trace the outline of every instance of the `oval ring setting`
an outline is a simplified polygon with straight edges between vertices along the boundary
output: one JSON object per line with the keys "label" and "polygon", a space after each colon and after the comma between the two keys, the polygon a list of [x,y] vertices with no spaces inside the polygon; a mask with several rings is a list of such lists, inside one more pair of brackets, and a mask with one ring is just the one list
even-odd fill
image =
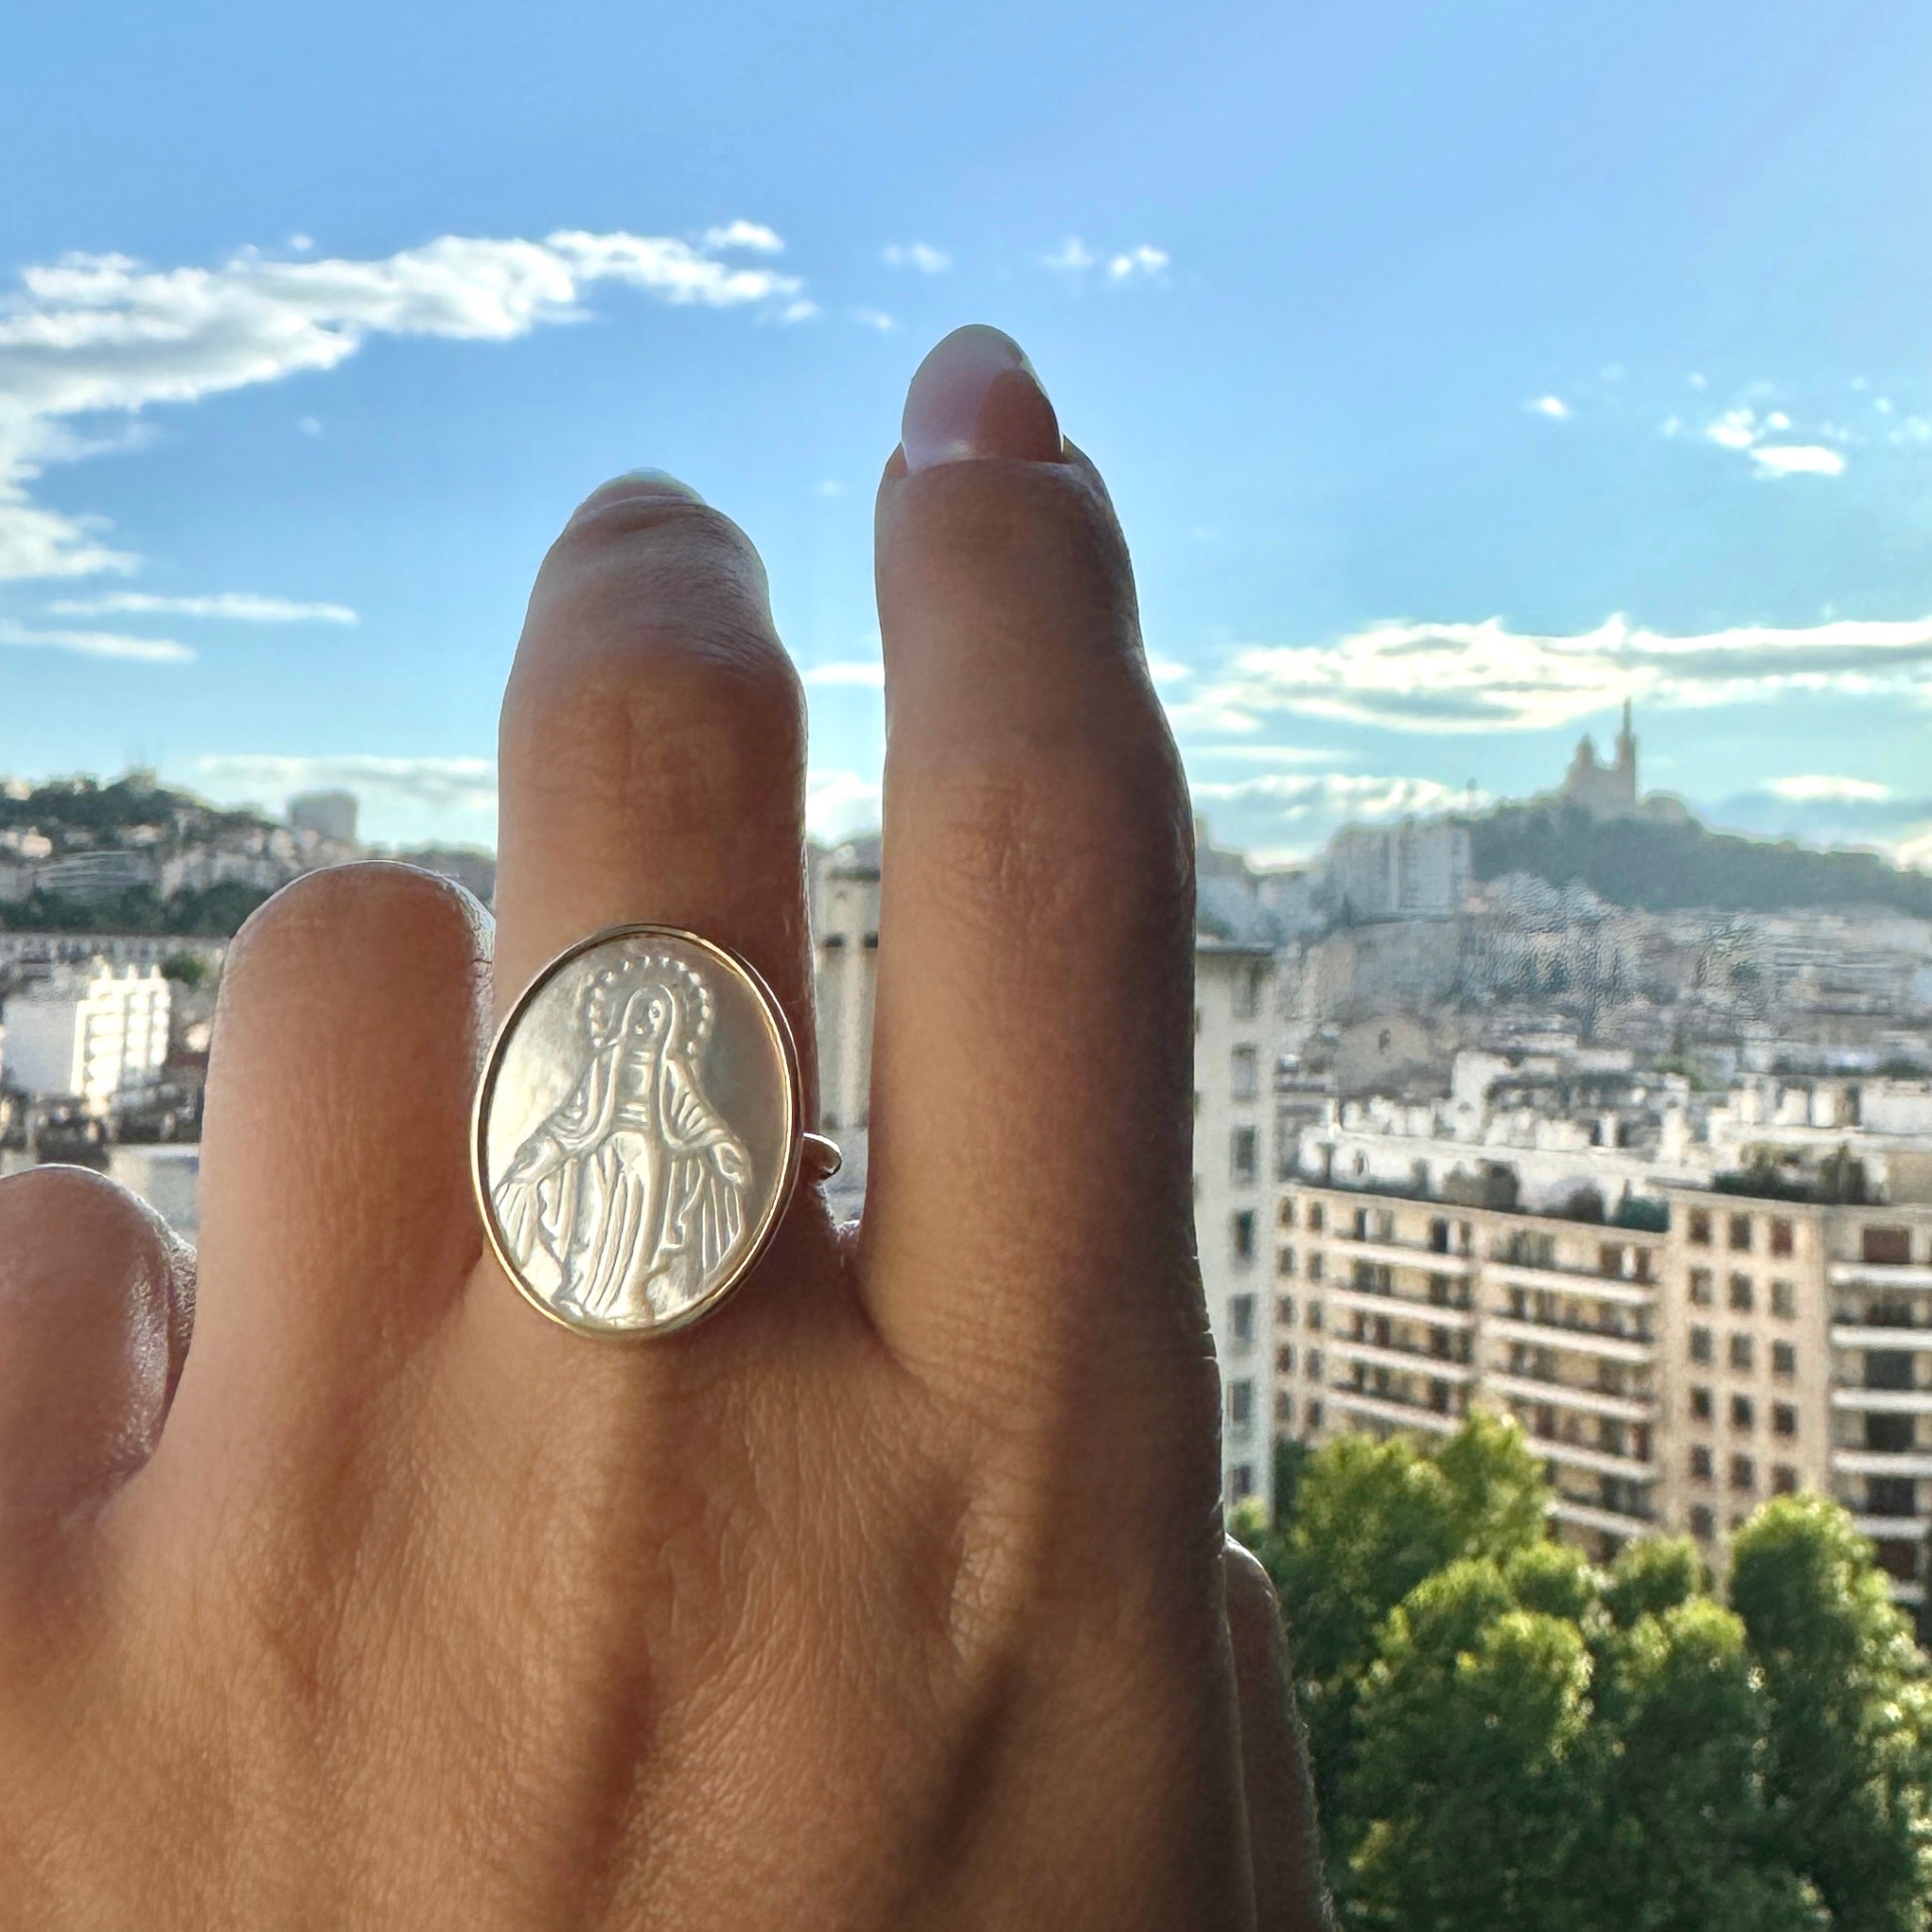
{"label": "oval ring setting", "polygon": [[828,1179],[840,1159],[831,1141],[800,1132],[801,1085],[796,1046],[781,1006],[754,967],[728,948],[678,927],[640,923],[608,928],[571,945],[542,969],[502,1020],[477,1093],[471,1146],[473,1182],[483,1226],[499,1263],[538,1311],[582,1334],[631,1339],[676,1332],[715,1310],[767,1248],[800,1177]]}

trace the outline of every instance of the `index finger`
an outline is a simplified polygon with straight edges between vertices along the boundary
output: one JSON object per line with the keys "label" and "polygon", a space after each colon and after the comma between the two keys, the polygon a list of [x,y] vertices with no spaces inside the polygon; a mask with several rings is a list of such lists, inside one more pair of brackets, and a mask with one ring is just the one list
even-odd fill
{"label": "index finger", "polygon": [[1206,1350],[1193,1244],[1190,1168],[1193,870],[1189,806],[1177,755],[1146,666],[1128,553],[1098,473],[1061,441],[1051,407],[1015,345],[992,330],[960,330],[926,359],[907,400],[905,441],[880,488],[876,570],[886,659],[887,743],[865,1278],[881,1330],[915,1359],[992,1364],[1002,1389],[1030,1367],[1063,1384],[1084,1365],[1117,1379],[1135,1358]]}

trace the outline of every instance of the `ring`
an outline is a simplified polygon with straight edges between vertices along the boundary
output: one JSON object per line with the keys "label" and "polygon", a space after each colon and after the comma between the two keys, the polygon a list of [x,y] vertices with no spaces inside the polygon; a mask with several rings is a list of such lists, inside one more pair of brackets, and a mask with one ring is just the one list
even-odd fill
{"label": "ring", "polygon": [[471,1140],[472,1174],[483,1224],[499,1263],[537,1310],[582,1334],[628,1338],[674,1332],[715,1310],[764,1253],[802,1175],[811,1185],[837,1171],[841,1154],[831,1140],[799,1131],[802,1098],[797,1049],[781,1006],[755,968],[729,949],[678,927],[636,923],[606,929],[571,945],[541,970],[499,1027],[477,1096]]}

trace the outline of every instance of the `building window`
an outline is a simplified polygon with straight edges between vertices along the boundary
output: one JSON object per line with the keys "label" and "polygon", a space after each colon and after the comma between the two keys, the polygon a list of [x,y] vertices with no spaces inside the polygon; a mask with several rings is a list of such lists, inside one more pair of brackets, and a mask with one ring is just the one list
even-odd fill
{"label": "building window", "polygon": [[1712,1510],[1708,1506],[1698,1505],[1690,1510],[1690,1526],[1693,1537],[1701,1541],[1710,1541],[1714,1535],[1714,1520]]}
{"label": "building window", "polygon": [[1295,1272],[1295,1250],[1291,1247],[1283,1246],[1277,1250],[1277,1274],[1284,1278],[1291,1278]]}
{"label": "building window", "polygon": [[1730,1336],[1728,1352],[1730,1365],[1732,1370],[1747,1373],[1752,1370],[1754,1363],[1753,1338],[1747,1332],[1734,1332]]}
{"label": "building window", "polygon": [[1253,1101],[1258,1095],[1258,1051],[1254,1045],[1239,1045],[1232,1049],[1230,1063],[1230,1097],[1236,1101]]}
{"label": "building window", "polygon": [[1276,1420],[1279,1425],[1286,1428],[1291,1428],[1294,1421],[1295,1405],[1294,1396],[1289,1392],[1283,1391],[1276,1394]]}
{"label": "building window", "polygon": [[1319,1251],[1309,1254],[1305,1272],[1306,1278],[1311,1282],[1319,1282],[1324,1278],[1325,1261],[1323,1254]]}
{"label": "building window", "polygon": [[1295,1351],[1292,1345],[1284,1345],[1278,1348],[1276,1361],[1277,1372],[1285,1376],[1293,1375],[1295,1362]]}
{"label": "building window", "polygon": [[[1306,1379],[1317,1382],[1321,1382],[1323,1372],[1323,1357],[1320,1349],[1310,1348],[1306,1355]],[[1320,1421],[1320,1404],[1314,1401],[1310,1406],[1310,1426],[1318,1426]]]}
{"label": "building window", "polygon": [[1731,1457],[1730,1463],[1730,1485],[1733,1490],[1747,1492],[1754,1490],[1756,1484],[1755,1470],[1753,1459],[1748,1455],[1738,1454]]}
{"label": "building window", "polygon": [[1709,1483],[1712,1476],[1712,1461],[1711,1449],[1703,1444],[1692,1445],[1689,1455],[1690,1473],[1693,1480]]}
{"label": "building window", "polygon": [[1231,1501],[1238,1505],[1255,1494],[1255,1477],[1253,1465],[1244,1463],[1233,1466],[1229,1478]]}
{"label": "building window", "polygon": [[1730,1250],[1748,1253],[1751,1247],[1752,1219],[1748,1214],[1732,1213],[1729,1218],[1728,1238]]}
{"label": "building window", "polygon": [[1787,1280],[1775,1280],[1771,1283],[1770,1293],[1772,1312],[1778,1317],[1784,1319],[1794,1319],[1797,1313],[1795,1285]]}
{"label": "building window", "polygon": [[1752,1281],[1748,1275],[1733,1273],[1729,1277],[1728,1291],[1730,1307],[1733,1311],[1751,1312],[1754,1306]]}
{"label": "building window", "polygon": [[1289,1327],[1293,1326],[1296,1317],[1296,1305],[1293,1295],[1285,1294],[1277,1297],[1276,1306],[1276,1319],[1279,1326]]}
{"label": "building window", "polygon": [[1279,1202],[1277,1209],[1277,1222],[1280,1228],[1292,1233],[1296,1225],[1296,1214],[1294,1202],[1291,1196],[1284,1195]]}
{"label": "building window", "polygon": [[1708,1327],[1696,1326],[1690,1330],[1690,1353],[1693,1361],[1701,1363],[1710,1363],[1713,1358],[1712,1333]]}
{"label": "building window", "polygon": [[1794,1377],[1797,1369],[1796,1347],[1788,1342],[1777,1341],[1772,1344],[1772,1373],[1780,1377]]}
{"label": "building window", "polygon": [[1754,1427],[1754,1408],[1750,1396],[1733,1393],[1730,1399],[1730,1418],[1732,1429],[1748,1431]]}
{"label": "building window", "polygon": [[1324,1403],[1320,1397],[1309,1399],[1307,1410],[1308,1426],[1310,1431],[1317,1431],[1322,1428],[1324,1420]]}
{"label": "building window", "polygon": [[1709,1386],[1693,1386],[1690,1391],[1690,1412],[1694,1420],[1710,1421],[1712,1415],[1712,1394]]}
{"label": "building window", "polygon": [[1254,1384],[1250,1379],[1240,1379],[1229,1382],[1227,1394],[1228,1417],[1230,1433],[1238,1439],[1251,1433],[1254,1418]]}
{"label": "building window", "polygon": [[1242,1126],[1232,1130],[1230,1148],[1231,1181],[1237,1185],[1252,1185],[1256,1180],[1258,1166],[1258,1132],[1254,1126]]}
{"label": "building window", "polygon": [[1789,1219],[1774,1218],[1769,1221],[1769,1253],[1775,1256],[1790,1256],[1795,1251],[1795,1225]]}
{"label": "building window", "polygon": [[1866,1263],[1881,1265],[1907,1265],[1910,1260],[1909,1230],[1902,1227],[1868,1226],[1861,1231],[1862,1258]]}
{"label": "building window", "polygon": [[1794,1404],[1783,1402],[1778,1402],[1773,1404],[1772,1422],[1774,1432],[1781,1437],[1794,1437],[1798,1432],[1798,1411]]}
{"label": "building window", "polygon": [[1791,1495],[1796,1493],[1798,1488],[1798,1471],[1788,1465],[1776,1465],[1773,1468],[1771,1478],[1771,1490],[1774,1495]]}
{"label": "building window", "polygon": [[1255,1321],[1256,1300],[1252,1292],[1230,1296],[1228,1304],[1230,1334],[1234,1343],[1238,1347],[1252,1346],[1255,1337]]}
{"label": "building window", "polygon": [[1315,1233],[1322,1232],[1324,1225],[1324,1214],[1323,1203],[1318,1201],[1310,1201],[1307,1207],[1306,1223],[1308,1230]]}
{"label": "building window", "polygon": [[1323,1304],[1318,1300],[1311,1300],[1308,1304],[1306,1315],[1306,1326],[1316,1332],[1322,1331],[1324,1327],[1324,1314]]}
{"label": "building window", "polygon": [[1255,1252],[1255,1216],[1252,1210],[1240,1210],[1231,1216],[1231,1241],[1233,1256],[1238,1262],[1252,1262]]}
{"label": "building window", "polygon": [[1235,1019],[1254,1019],[1257,1014],[1264,969],[1261,965],[1252,963],[1237,967],[1231,995],[1231,1013]]}
{"label": "building window", "polygon": [[1691,1302],[1695,1306],[1708,1307],[1713,1303],[1713,1274],[1710,1269],[1696,1268],[1689,1272],[1689,1293]]}
{"label": "building window", "polygon": [[1692,1209],[1688,1215],[1687,1238],[1690,1244],[1708,1247],[1712,1242],[1712,1224],[1710,1212],[1703,1209]]}

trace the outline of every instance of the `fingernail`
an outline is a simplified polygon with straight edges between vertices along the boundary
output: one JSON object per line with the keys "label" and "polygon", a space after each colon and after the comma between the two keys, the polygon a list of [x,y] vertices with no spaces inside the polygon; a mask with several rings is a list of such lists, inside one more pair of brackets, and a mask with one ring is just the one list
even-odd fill
{"label": "fingernail", "polygon": [[950,462],[992,458],[1028,461],[1061,461],[1064,452],[1055,412],[1026,355],[1009,336],[988,325],[973,325],[953,331],[927,355],[910,384],[902,422],[902,446],[908,467],[917,470]]}
{"label": "fingernail", "polygon": [[570,520],[573,524],[595,510],[616,501],[655,497],[673,497],[702,504],[705,501],[695,489],[664,470],[645,467],[626,472],[600,485],[574,511]]}

